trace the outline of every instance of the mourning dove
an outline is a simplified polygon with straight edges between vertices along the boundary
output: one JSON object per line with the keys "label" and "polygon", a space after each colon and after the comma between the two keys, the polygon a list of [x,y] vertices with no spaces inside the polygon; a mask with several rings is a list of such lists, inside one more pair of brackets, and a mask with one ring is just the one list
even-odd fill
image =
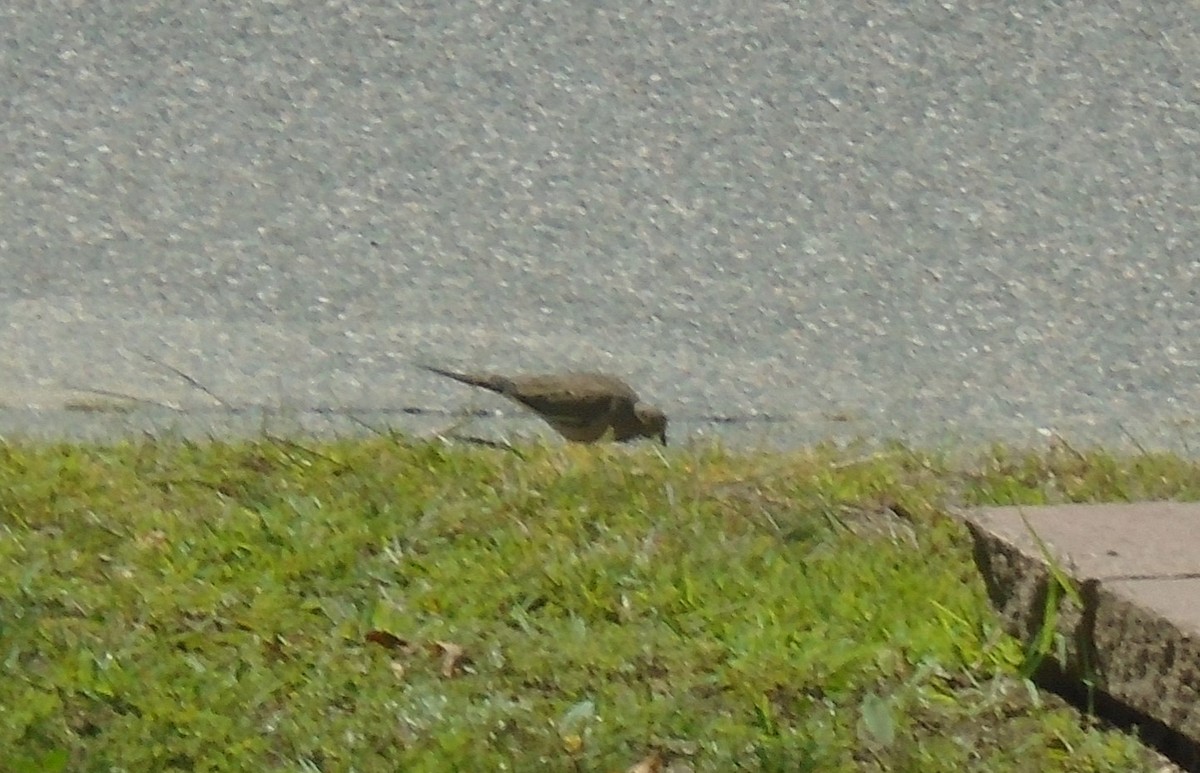
{"label": "mourning dove", "polygon": [[610,436],[614,441],[625,442],[641,437],[655,438],[666,446],[667,418],[659,409],[639,403],[637,393],[621,379],[598,373],[572,373],[510,376],[460,373],[421,364],[423,369],[454,380],[498,393],[534,411],[567,440],[583,443],[593,443]]}

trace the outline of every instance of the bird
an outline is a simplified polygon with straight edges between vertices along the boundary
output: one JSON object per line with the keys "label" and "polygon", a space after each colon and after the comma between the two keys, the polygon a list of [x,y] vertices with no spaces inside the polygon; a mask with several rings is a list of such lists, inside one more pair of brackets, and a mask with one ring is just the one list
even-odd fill
{"label": "bird", "polygon": [[635,391],[621,379],[601,373],[571,372],[552,374],[507,376],[491,373],[461,373],[421,363],[421,368],[441,376],[500,394],[530,409],[567,440],[580,443],[593,443],[610,437],[617,442],[626,442],[643,437],[656,439],[667,446],[667,417],[658,408],[641,403]]}

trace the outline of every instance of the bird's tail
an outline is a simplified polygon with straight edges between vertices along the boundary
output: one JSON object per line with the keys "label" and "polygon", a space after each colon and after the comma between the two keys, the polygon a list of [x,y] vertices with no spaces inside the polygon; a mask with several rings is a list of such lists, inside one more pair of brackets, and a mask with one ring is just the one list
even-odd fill
{"label": "bird's tail", "polygon": [[502,394],[508,393],[512,387],[511,379],[495,374],[481,374],[461,373],[419,363],[418,367],[431,372],[469,385],[478,387]]}

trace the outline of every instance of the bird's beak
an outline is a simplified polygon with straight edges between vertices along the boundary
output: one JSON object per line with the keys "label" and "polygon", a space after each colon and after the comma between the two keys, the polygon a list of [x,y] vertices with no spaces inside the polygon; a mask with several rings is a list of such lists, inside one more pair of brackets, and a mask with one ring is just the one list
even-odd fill
{"label": "bird's beak", "polygon": [[664,430],[659,437],[661,444],[664,447],[668,445],[666,432]]}

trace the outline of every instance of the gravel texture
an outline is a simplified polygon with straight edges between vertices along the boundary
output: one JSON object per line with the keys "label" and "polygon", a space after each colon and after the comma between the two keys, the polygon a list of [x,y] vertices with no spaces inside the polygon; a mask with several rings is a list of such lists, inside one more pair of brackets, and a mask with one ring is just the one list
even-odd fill
{"label": "gravel texture", "polygon": [[[216,434],[278,420],[305,431],[355,431],[340,411],[419,432],[445,425],[464,406],[510,417],[473,423],[478,433],[541,431],[502,402],[411,368],[412,361],[523,372],[585,367],[618,373],[676,418],[672,435],[789,446],[828,436],[895,437],[919,443],[1044,442],[1047,432],[1082,442],[1189,448],[1200,443],[1194,420],[1200,389],[1200,17],[1194,2],[667,2],[609,3],[159,0],[63,3],[16,0],[0,7],[0,397],[0,433],[87,436],[179,428]],[[184,412],[95,395],[78,388],[134,395]],[[144,355],[186,372],[221,398],[218,402]]]}

